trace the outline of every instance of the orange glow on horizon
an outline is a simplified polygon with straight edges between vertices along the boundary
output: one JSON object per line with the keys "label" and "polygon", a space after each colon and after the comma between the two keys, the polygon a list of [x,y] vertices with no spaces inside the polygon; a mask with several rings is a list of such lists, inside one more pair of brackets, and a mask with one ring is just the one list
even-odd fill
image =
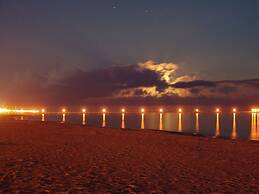
{"label": "orange glow on horizon", "polygon": [[38,113],[41,111],[34,109],[29,110],[31,109],[14,109],[0,108],[0,115],[1,113],[3,114],[7,113],[5,114],[18,113]]}

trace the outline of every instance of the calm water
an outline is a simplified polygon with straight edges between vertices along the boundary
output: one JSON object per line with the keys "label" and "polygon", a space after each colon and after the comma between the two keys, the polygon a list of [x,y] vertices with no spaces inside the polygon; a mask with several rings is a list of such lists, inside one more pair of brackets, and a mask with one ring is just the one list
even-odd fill
{"label": "calm water", "polygon": [[[218,114],[214,113],[194,113],[190,114],[186,113],[147,113],[143,114],[137,113],[130,113],[126,114],[116,113],[103,114],[91,113],[83,115],[84,114],[68,114],[64,115],[60,114],[46,114],[44,118],[45,121],[61,121],[76,124],[81,124],[89,126],[119,128],[140,129],[152,129],[169,131],[192,134],[198,134],[206,136],[236,139],[244,139],[259,140],[259,114],[253,113],[222,113]],[[33,117],[27,117],[27,119],[42,120],[41,116],[35,116]]]}

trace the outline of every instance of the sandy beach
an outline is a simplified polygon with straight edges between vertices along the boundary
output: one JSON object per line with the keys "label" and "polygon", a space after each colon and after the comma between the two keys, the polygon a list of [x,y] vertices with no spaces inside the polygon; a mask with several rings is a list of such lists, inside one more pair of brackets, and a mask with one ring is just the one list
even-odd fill
{"label": "sandy beach", "polygon": [[19,192],[28,193],[259,193],[259,142],[242,141],[189,136],[157,131],[148,130],[102,129],[50,122],[16,121],[1,120],[0,125],[0,193],[11,193]]}

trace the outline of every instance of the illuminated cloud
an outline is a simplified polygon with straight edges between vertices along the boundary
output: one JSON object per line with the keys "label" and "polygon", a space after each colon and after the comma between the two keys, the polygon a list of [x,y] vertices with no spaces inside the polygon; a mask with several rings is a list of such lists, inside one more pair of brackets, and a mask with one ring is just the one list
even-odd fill
{"label": "illuminated cloud", "polygon": [[122,96],[127,97],[134,96],[138,95],[144,97],[150,96],[155,97],[161,97],[167,95],[171,95],[169,96],[176,95],[183,96],[187,95],[186,92],[179,89],[177,90],[170,87],[170,85],[174,84],[181,81],[192,81],[198,78],[196,77],[198,76],[190,75],[178,75],[177,72],[178,68],[179,70],[179,65],[174,63],[157,63],[153,61],[150,60],[143,63],[138,63],[138,68],[143,71],[144,70],[149,70],[156,73],[159,76],[160,80],[166,83],[166,87],[162,88],[162,89],[158,87],[160,86],[155,85],[147,87],[126,88],[120,91],[119,92],[116,96]]}
{"label": "illuminated cloud", "polygon": [[139,63],[138,65],[140,69],[147,69],[157,73],[160,76],[161,80],[162,80],[169,84],[173,83],[173,79],[175,71],[177,71],[178,67],[178,65],[173,63],[157,63],[153,61],[148,61],[144,63]]}
{"label": "illuminated cloud", "polygon": [[179,81],[191,81],[196,79],[196,76],[185,75],[181,76],[177,76],[177,70],[179,69],[179,65],[174,63],[157,63],[151,60],[144,63],[139,63],[138,66],[142,69],[148,69],[155,72],[160,76],[161,80],[165,81],[168,85],[173,84]]}

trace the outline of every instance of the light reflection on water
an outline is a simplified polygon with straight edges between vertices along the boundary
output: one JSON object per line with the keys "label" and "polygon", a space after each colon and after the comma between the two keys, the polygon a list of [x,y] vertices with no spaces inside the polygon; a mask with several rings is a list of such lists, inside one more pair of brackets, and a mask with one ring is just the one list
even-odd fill
{"label": "light reflection on water", "polygon": [[141,127],[139,128],[144,129],[145,127],[145,114],[143,112],[141,115]]}
{"label": "light reflection on water", "polygon": [[44,122],[45,120],[45,114],[42,114],[41,117],[41,121]]}
{"label": "light reflection on water", "polygon": [[159,116],[159,130],[163,130],[163,113],[160,113]]}
{"label": "light reflection on water", "polygon": [[102,127],[106,127],[106,114],[104,112],[102,115]]}
{"label": "light reflection on water", "polygon": [[232,132],[231,137],[232,139],[236,139],[237,137],[237,133],[236,118],[236,113],[233,113],[233,117],[232,121],[233,119],[232,128]]}
{"label": "light reflection on water", "polygon": [[220,116],[218,112],[216,115],[216,126],[215,133],[215,137],[219,137],[220,135]]}
{"label": "light reflection on water", "polygon": [[178,132],[182,132],[182,113],[179,113],[178,116]]}
{"label": "light reflection on water", "polygon": [[165,112],[163,113],[101,113],[103,114],[93,113],[73,114],[69,113],[58,115],[60,114],[42,114],[37,117],[32,117],[24,116],[24,119],[31,119],[45,121],[56,121],[67,122],[76,124],[80,124],[88,126],[104,127],[138,129],[153,129],[176,132],[182,132],[192,134],[196,134],[213,137],[220,137],[234,139],[244,139],[259,140],[259,113],[185,113],[175,113]]}
{"label": "light reflection on water", "polygon": [[195,113],[195,134],[199,134],[199,113]]}
{"label": "light reflection on water", "polygon": [[255,140],[259,140],[259,121],[258,123],[259,118],[259,114],[253,113],[252,112],[251,123],[251,135],[250,139]]}
{"label": "light reflection on water", "polygon": [[122,113],[121,120],[122,118],[121,123],[121,127],[123,130],[126,126],[125,125],[125,113]]}
{"label": "light reflection on water", "polygon": [[82,125],[86,125],[86,114],[84,112],[82,115]]}
{"label": "light reflection on water", "polygon": [[66,121],[66,114],[64,112],[62,115],[62,121],[60,122],[65,123]]}

